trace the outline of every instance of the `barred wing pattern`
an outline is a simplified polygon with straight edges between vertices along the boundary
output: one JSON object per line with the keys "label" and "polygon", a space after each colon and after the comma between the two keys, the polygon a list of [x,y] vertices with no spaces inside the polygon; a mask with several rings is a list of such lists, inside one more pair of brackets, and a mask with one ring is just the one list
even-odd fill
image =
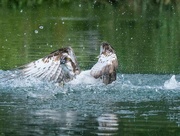
{"label": "barred wing pattern", "polygon": [[30,77],[29,76],[45,80],[50,81],[61,83],[62,82],[66,82],[73,79],[76,74],[79,74],[80,69],[79,69],[77,61],[74,53],[71,47],[66,47],[68,48],[62,48],[51,53],[47,56],[43,58],[37,60],[26,65],[22,67],[22,71],[26,77]]}

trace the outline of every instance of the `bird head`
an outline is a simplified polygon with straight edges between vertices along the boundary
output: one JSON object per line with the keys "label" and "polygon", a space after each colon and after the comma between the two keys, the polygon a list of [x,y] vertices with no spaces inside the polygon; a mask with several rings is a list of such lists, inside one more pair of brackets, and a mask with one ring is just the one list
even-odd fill
{"label": "bird head", "polygon": [[102,44],[100,48],[100,56],[102,54],[106,56],[108,56],[112,54],[112,53],[116,53],[115,52],[111,45],[105,42],[103,43]]}

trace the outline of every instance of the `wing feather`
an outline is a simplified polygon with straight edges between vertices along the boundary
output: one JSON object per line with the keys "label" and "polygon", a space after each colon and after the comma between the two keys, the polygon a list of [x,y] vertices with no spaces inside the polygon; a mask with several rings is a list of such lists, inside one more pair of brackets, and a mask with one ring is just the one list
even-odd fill
{"label": "wing feather", "polygon": [[47,79],[49,82],[50,80],[51,75],[53,75],[53,71],[57,70],[57,69],[59,66],[60,65],[56,63],[52,63],[52,65],[48,67],[44,73],[44,75],[43,73],[40,77],[40,79]]}
{"label": "wing feather", "polygon": [[38,60],[38,64],[36,61],[27,66],[24,70],[24,72],[25,76],[29,77],[30,76],[45,80],[50,81],[56,82],[60,82],[63,80],[62,71],[63,73],[62,68],[60,65],[60,61],[54,60],[56,59],[51,60],[47,59],[50,60],[46,62],[45,63],[43,59],[39,59],[41,60]]}
{"label": "wing feather", "polygon": [[50,75],[48,79],[50,80],[48,81],[57,81],[56,75],[57,77],[58,75],[57,76],[58,71],[60,74],[62,72],[62,68],[57,64],[54,65],[56,65],[54,69],[52,70]]}
{"label": "wing feather", "polygon": [[59,66],[54,75],[53,81],[54,80],[56,82],[61,82],[63,79],[63,72],[61,68]]}
{"label": "wing feather", "polygon": [[108,84],[116,80],[116,71],[118,67],[118,64],[117,57],[114,50],[109,44],[105,43],[103,43],[103,44],[100,48],[100,53],[99,58],[97,62],[91,69],[91,70],[90,74],[95,78],[102,78],[103,82],[103,83]]}
{"label": "wing feather", "polygon": [[[78,70],[80,70],[75,56],[71,47],[66,47],[68,48],[62,48],[51,53],[45,57],[37,60],[21,67],[23,73],[25,77],[33,77],[49,81],[58,82],[67,81],[73,77],[76,73],[74,73]],[[71,62],[67,62],[63,60],[61,63],[61,59],[64,59],[66,55],[68,58],[70,55]],[[71,65],[66,65],[69,64]],[[64,64],[61,64],[62,63]]]}
{"label": "wing feather", "polygon": [[27,76],[31,76],[38,77],[42,74],[50,67],[50,63],[44,63],[42,59],[40,59],[38,60],[33,62],[25,66],[25,69],[24,67],[23,71],[26,77]]}
{"label": "wing feather", "polygon": [[113,70],[117,68],[117,58],[115,54],[113,54],[110,56],[106,56],[102,54],[101,56],[100,54],[98,61],[91,69],[91,75],[96,78],[98,78],[102,76],[104,74],[108,74],[113,72]]}

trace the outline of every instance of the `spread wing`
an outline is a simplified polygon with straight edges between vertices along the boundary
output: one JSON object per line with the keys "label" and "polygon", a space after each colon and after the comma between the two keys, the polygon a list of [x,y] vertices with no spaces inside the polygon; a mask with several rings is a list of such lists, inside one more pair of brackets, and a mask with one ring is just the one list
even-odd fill
{"label": "spread wing", "polygon": [[63,81],[67,82],[68,81],[74,78],[74,76],[79,72],[76,72],[80,70],[78,66],[76,58],[73,52],[72,48],[68,47],[66,48],[62,48],[51,53],[47,56],[43,58],[41,58],[22,67],[21,66],[23,74],[27,77],[29,77],[29,76],[45,80],[50,81],[57,82],[59,83]]}
{"label": "spread wing", "polygon": [[91,69],[91,70],[90,74],[95,78],[102,78],[103,82],[103,83],[107,84],[111,83],[116,80],[116,71],[118,67],[118,64],[117,57],[114,50],[109,44],[105,43],[104,42],[100,49],[100,53],[98,61]]}

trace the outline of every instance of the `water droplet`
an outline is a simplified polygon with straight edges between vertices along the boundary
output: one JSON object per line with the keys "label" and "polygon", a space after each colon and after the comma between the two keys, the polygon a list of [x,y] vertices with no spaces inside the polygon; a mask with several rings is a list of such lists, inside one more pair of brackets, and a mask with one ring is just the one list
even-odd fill
{"label": "water droplet", "polygon": [[43,26],[39,26],[39,29],[43,29],[44,27]]}
{"label": "water droplet", "polygon": [[84,117],[87,117],[89,115],[85,114],[84,113]]}
{"label": "water droplet", "polygon": [[37,34],[38,32],[38,30],[33,31]]}
{"label": "water droplet", "polygon": [[20,12],[21,13],[24,11],[21,9]]}
{"label": "water droplet", "polygon": [[131,40],[133,40],[133,37],[131,37]]}
{"label": "water droplet", "polygon": [[81,4],[79,4],[79,7],[81,7]]}
{"label": "water droplet", "polygon": [[116,28],[116,31],[118,31],[118,28]]}
{"label": "water droplet", "polygon": [[64,24],[64,22],[61,23]]}

